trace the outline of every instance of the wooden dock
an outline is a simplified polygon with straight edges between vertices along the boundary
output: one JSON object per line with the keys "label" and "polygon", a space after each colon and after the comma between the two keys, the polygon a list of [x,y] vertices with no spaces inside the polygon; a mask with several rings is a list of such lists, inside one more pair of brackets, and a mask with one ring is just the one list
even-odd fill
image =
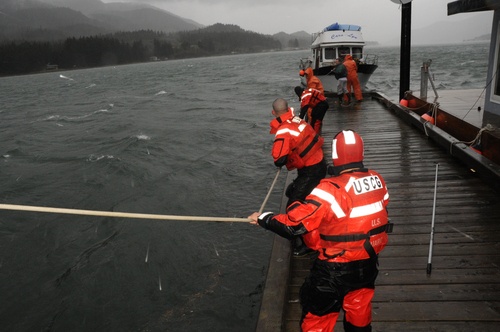
{"label": "wooden dock", "polygon": [[[490,184],[498,184],[500,178],[492,176],[488,184],[456,157],[449,154],[441,147],[378,101],[369,99],[348,109],[332,105],[324,120],[325,156],[329,160],[333,135],[343,129],[352,129],[360,133],[365,143],[365,166],[378,171],[385,179],[390,193],[389,214],[395,230],[389,237],[389,245],[380,255],[380,270],[373,303],[373,331],[478,331],[487,332],[500,330],[500,195]],[[301,314],[298,293],[311,265],[312,258],[291,258],[289,243],[276,237],[259,319],[256,331],[300,331],[299,322]],[[431,274],[427,273],[433,212],[435,223]],[[438,163],[436,202],[434,210],[435,174]],[[341,317],[334,331],[343,331]]]}

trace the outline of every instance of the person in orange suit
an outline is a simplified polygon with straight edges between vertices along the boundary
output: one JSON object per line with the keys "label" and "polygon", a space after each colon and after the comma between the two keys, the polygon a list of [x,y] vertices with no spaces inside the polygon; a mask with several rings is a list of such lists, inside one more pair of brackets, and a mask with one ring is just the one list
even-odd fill
{"label": "person in orange suit", "polygon": [[[301,76],[305,76],[306,80],[306,89],[312,88],[313,89],[319,90],[323,95],[324,93],[324,88],[322,83],[318,77],[314,75],[313,71],[311,67],[309,67],[304,70],[300,70],[299,75]],[[295,86],[295,92],[299,98],[299,101],[302,94],[305,89],[301,86],[297,86],[296,88]]]}
{"label": "person in orange suit", "polygon": [[354,89],[354,96],[357,102],[362,102],[363,98],[362,92],[358,77],[357,70],[357,65],[350,54],[346,54],[345,58],[343,63],[347,70],[347,88],[350,95]]}
{"label": "person in orange suit", "polygon": [[329,107],[326,97],[318,90],[311,88],[307,88],[309,89],[304,90],[301,96],[301,100],[300,111],[299,117],[306,120],[314,129],[318,135],[321,135],[322,123],[325,114]]}
{"label": "person in orange suit", "polygon": [[[272,113],[275,118],[270,123],[270,133],[275,135],[272,150],[272,156],[276,167],[281,167],[285,166],[290,171],[297,170],[297,176],[287,188],[285,194],[288,198],[287,207],[291,205],[295,202],[304,200],[314,187],[326,176],[327,166],[323,153],[323,144],[324,138],[317,134],[312,126],[302,119],[294,114],[294,109],[288,106],[288,102],[282,98],[277,98],[272,105]],[[293,255],[299,257],[315,252],[307,246],[299,234],[292,239]]]}

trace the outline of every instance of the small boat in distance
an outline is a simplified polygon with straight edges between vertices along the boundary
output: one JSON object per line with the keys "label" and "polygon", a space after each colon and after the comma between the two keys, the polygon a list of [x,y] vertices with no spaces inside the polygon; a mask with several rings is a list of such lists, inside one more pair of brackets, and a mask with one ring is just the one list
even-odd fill
{"label": "small boat in distance", "polygon": [[[332,73],[333,65],[333,61],[337,58],[343,59],[347,53],[351,55],[358,65],[358,77],[363,91],[366,90],[365,86],[371,76],[378,66],[378,57],[374,55],[368,55],[364,53],[364,49],[365,43],[361,31],[361,27],[357,25],[342,24],[334,23],[324,29],[320,32],[313,34],[313,41],[311,45],[311,55],[306,58],[301,58],[299,67],[303,70],[309,67],[313,69],[314,74],[322,81],[325,92],[336,92],[337,81]],[[301,84],[305,86],[305,80],[303,79]]]}

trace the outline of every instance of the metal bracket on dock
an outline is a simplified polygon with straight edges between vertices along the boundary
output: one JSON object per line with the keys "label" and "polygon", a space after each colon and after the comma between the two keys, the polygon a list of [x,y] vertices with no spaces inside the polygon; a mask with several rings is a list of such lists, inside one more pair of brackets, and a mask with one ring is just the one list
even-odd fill
{"label": "metal bracket on dock", "polygon": [[421,69],[421,77],[420,94],[420,98],[427,101],[428,82],[430,82],[434,92],[435,96],[434,102],[435,101],[439,98],[439,96],[435,87],[431,71],[430,70],[430,66],[432,62],[431,58],[427,61],[424,61],[422,66]]}

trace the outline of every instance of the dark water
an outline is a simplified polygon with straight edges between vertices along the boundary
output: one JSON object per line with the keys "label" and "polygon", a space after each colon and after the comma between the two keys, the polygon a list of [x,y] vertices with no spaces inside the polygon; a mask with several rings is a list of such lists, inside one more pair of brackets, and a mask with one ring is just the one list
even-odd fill
{"label": "dark water", "polygon": [[[298,84],[298,59],[307,55],[307,50],[172,61],[14,77],[0,78],[0,203],[111,211],[217,217],[245,217],[260,208],[276,172],[270,156],[272,137],[267,133],[272,101],[279,96],[289,99],[291,106],[299,106],[292,88]],[[162,221],[49,214],[0,210],[0,326],[3,331],[252,331],[256,324],[273,235],[245,223],[182,221]],[[483,88],[485,84],[488,44],[474,44],[414,49],[412,71],[418,89],[421,62],[431,58],[436,84],[440,89]],[[399,48],[373,47],[369,52],[380,54],[379,67],[368,87],[397,97],[399,81]],[[282,185],[279,181],[265,209],[277,211]]]}
{"label": "dark water", "polygon": [[[487,85],[486,78],[489,50],[489,43],[468,43],[452,45],[432,46],[423,46],[413,47],[411,51],[410,82],[410,89],[414,91],[420,90],[420,69],[424,61],[432,60],[430,68],[435,86],[439,94],[439,90],[474,89],[482,89]],[[399,75],[400,57],[400,47],[372,47],[367,49],[369,53],[377,54],[379,58],[379,67],[374,74],[367,87],[374,90],[380,91],[390,97],[398,97],[400,79]],[[434,93],[429,82],[428,87],[428,96],[433,97]]]}

